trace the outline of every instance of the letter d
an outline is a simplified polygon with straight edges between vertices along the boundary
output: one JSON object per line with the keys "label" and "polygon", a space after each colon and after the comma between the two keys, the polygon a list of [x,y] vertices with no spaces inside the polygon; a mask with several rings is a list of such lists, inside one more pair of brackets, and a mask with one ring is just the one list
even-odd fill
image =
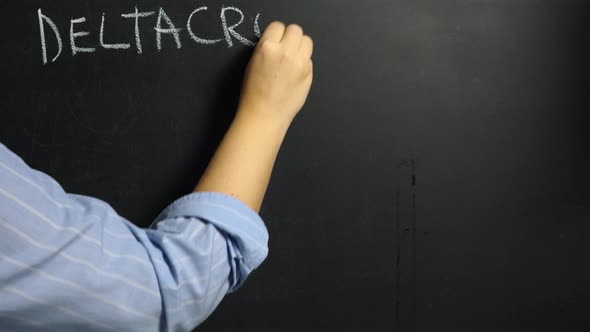
{"label": "letter d", "polygon": [[47,54],[45,34],[44,26],[43,21],[45,21],[52,29],[55,35],[58,45],[58,51],[54,58],[50,61],[53,62],[58,58],[62,51],[62,42],[60,34],[54,22],[48,17],[43,14],[40,8],[38,10],[39,27],[40,31],[42,54],[43,65],[47,63]]}

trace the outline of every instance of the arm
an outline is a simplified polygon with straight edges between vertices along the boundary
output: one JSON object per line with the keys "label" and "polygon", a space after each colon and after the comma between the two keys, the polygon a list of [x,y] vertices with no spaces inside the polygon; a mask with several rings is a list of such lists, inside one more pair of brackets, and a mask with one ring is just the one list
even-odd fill
{"label": "arm", "polygon": [[234,119],[202,177],[195,188],[195,192],[219,192],[238,198],[258,213],[264,196],[278,151],[290,124],[305,102],[311,85],[313,73],[311,59],[313,47],[311,37],[305,36],[299,26],[291,25],[286,28],[282,23],[272,22],[265,31],[258,44],[247,68],[238,110]]}
{"label": "arm", "polygon": [[[29,328],[34,324],[52,329],[67,326],[88,326],[90,330],[143,331],[147,330],[190,331],[208,317],[226,294],[239,288],[249,274],[261,264],[268,252],[268,233],[262,220],[255,210],[259,208],[279,146],[290,123],[303,104],[311,83],[311,40],[303,35],[300,28],[292,26],[285,30],[281,24],[274,23],[266,31],[252,58],[244,83],[238,113],[198,186],[196,192],[181,197],[168,206],[146,230],[119,216],[106,202],[88,196],[69,194],[51,177],[30,167],[0,143],[0,281],[0,312],[8,313],[0,318],[0,325],[14,331]],[[46,316],[30,316],[43,307],[51,307]]]}

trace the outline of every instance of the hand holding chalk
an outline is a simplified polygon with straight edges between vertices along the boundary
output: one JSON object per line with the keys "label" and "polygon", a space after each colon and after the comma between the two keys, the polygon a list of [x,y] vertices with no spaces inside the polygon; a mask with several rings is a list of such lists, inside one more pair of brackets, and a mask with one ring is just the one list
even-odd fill
{"label": "hand holding chalk", "polygon": [[304,105],[312,83],[313,69],[311,58],[313,50],[313,43],[311,38],[303,33],[302,27],[290,24],[287,28],[283,23],[273,22],[264,31],[247,68],[243,84],[238,113],[254,114],[276,120],[282,123],[289,124]]}
{"label": "hand holding chalk", "polygon": [[259,212],[262,201],[266,191],[277,154],[290,124],[305,102],[312,82],[312,67],[311,58],[313,45],[310,37],[304,35],[301,27],[292,24],[286,28],[282,23],[274,22],[263,33],[247,68],[238,110],[234,119],[203,175],[195,188],[195,192],[220,192],[237,198],[252,208],[255,212]]}

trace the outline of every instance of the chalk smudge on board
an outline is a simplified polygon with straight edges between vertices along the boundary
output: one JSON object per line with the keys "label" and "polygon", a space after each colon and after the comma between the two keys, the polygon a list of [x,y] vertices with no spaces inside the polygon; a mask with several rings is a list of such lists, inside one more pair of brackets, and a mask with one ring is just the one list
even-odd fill
{"label": "chalk smudge on board", "polygon": [[397,330],[416,331],[416,258],[417,252],[416,241],[416,229],[417,225],[416,204],[417,179],[415,158],[414,157],[400,161],[397,167],[397,180],[395,197],[396,256],[396,271],[395,276],[396,280],[395,287],[396,294],[395,311],[395,323]]}

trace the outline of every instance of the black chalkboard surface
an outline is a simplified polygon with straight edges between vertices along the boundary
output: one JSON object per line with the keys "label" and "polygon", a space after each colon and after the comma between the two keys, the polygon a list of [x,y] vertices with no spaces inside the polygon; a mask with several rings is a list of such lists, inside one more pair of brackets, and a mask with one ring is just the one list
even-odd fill
{"label": "black chalkboard surface", "polygon": [[[315,80],[307,105],[294,122],[282,147],[261,213],[270,230],[270,257],[236,294],[228,296],[199,331],[587,331],[590,324],[590,170],[589,144],[590,4],[587,0],[509,0],[271,1],[68,1],[5,1],[0,3],[2,35],[0,40],[3,92],[0,101],[0,140],[36,168],[49,173],[71,192],[95,196],[109,202],[120,214],[139,225],[146,227],[163,207],[193,188],[234,114],[241,80],[258,31],[274,19],[300,23],[315,40]],[[54,28],[61,38],[61,52]]]}

